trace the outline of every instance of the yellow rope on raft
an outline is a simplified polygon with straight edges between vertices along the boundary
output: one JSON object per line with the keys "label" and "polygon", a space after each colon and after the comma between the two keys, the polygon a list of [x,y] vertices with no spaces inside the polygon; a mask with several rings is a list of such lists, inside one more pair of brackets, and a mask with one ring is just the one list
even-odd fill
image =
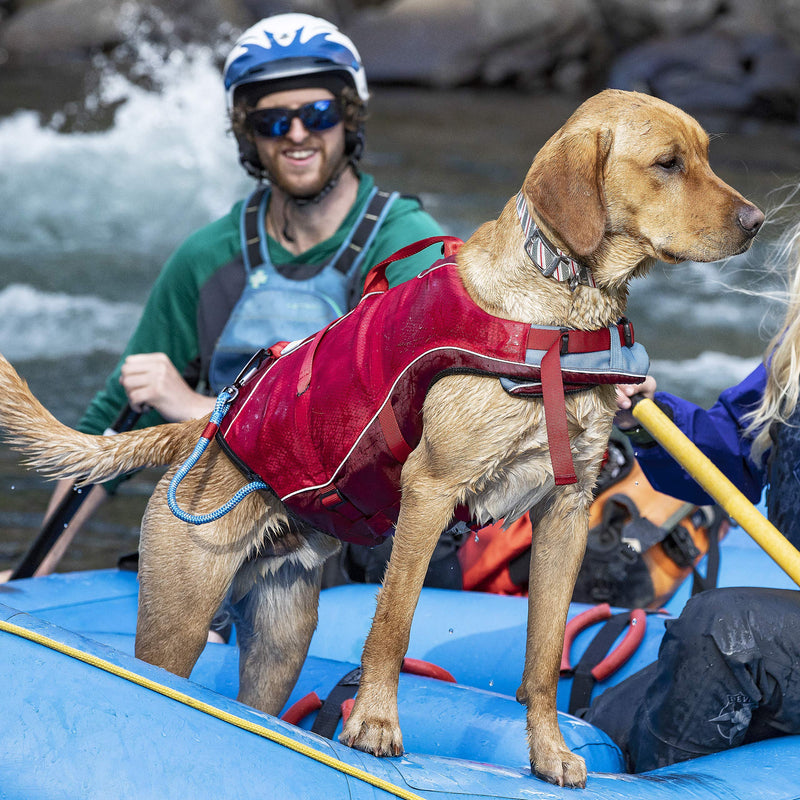
{"label": "yellow rope on raft", "polygon": [[687,471],[694,479],[764,550],[786,573],[800,587],[800,553],[755,507],[714,464],[709,460],[651,399],[641,399],[633,405],[632,414],[649,432]]}
{"label": "yellow rope on raft", "polygon": [[237,716],[105,660],[15,624],[0,619],[0,630],[24,638],[124,679],[230,724],[290,749],[332,768],[405,800],[423,800],[420,796],[360,769],[342,762],[337,759],[270,729]]}

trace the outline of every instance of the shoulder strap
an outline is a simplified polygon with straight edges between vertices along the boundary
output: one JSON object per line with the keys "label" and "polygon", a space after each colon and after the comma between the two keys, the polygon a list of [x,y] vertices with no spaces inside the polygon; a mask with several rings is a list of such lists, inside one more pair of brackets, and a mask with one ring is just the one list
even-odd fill
{"label": "shoulder strap", "polygon": [[244,203],[241,219],[242,255],[246,272],[250,272],[262,263],[261,255],[259,226],[260,208],[264,195],[269,192],[269,186],[261,186],[254,191]]}
{"label": "shoulder strap", "polygon": [[375,190],[367,204],[365,210],[352,235],[348,245],[335,264],[335,268],[343,274],[348,275],[352,266],[363,250],[376,226],[382,221],[383,215],[399,195],[395,192],[391,193],[380,190]]}
{"label": "shoulder strap", "polygon": [[[362,252],[377,225],[381,222],[385,213],[399,195],[376,189],[367,203],[364,211],[344,250],[333,266],[346,277]],[[241,224],[243,259],[248,272],[260,265],[262,261],[261,252],[261,238],[259,229],[260,211],[264,195],[270,190],[268,185],[256,189],[245,202],[242,213]]]}

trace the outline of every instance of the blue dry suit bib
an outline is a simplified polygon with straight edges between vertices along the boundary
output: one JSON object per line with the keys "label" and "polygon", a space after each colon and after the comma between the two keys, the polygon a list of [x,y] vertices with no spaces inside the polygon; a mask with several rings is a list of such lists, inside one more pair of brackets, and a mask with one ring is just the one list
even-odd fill
{"label": "blue dry suit bib", "polygon": [[[269,187],[260,187],[244,202],[241,219],[242,254],[246,275],[245,286],[216,344],[209,368],[209,385],[215,395],[231,383],[256,350],[281,341],[297,341],[315,333],[349,310],[352,299],[360,295],[358,283],[364,258],[398,193],[389,193],[373,189],[361,215],[332,259],[319,267],[313,275],[297,279],[282,275],[272,263],[269,254],[265,227],[266,211],[269,199]],[[293,271],[308,274],[302,265],[292,265]]]}

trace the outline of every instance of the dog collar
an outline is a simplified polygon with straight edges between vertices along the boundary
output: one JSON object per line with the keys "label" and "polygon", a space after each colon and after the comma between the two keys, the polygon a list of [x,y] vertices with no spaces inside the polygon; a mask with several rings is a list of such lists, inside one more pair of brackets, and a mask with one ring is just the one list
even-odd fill
{"label": "dog collar", "polygon": [[516,199],[516,207],[525,237],[524,248],[529,257],[545,277],[552,277],[561,282],[567,282],[572,292],[579,284],[595,288],[596,284],[588,266],[574,259],[550,243],[535,223],[527,209],[526,199],[522,192],[518,192]]}

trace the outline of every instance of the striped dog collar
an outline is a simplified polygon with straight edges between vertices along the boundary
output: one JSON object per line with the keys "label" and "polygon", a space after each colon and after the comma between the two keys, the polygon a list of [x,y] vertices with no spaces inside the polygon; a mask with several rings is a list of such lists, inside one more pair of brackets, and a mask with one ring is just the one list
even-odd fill
{"label": "striped dog collar", "polygon": [[551,244],[534,222],[528,211],[526,200],[522,192],[519,192],[516,198],[516,207],[525,237],[524,248],[529,257],[540,270],[545,277],[552,277],[561,282],[567,282],[572,291],[579,285],[596,288],[596,284],[588,266],[572,258]]}

